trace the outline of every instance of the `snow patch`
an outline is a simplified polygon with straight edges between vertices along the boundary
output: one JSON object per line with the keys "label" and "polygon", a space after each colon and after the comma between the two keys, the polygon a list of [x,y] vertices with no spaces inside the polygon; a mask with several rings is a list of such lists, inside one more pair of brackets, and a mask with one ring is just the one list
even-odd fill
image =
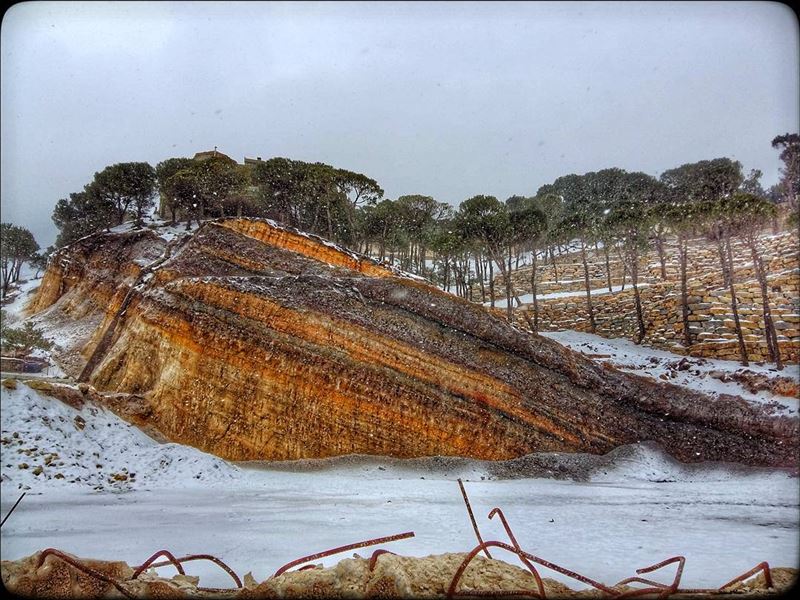
{"label": "snow patch", "polygon": [[[630,340],[622,338],[605,338],[597,335],[569,330],[554,332],[540,332],[540,334],[582,354],[601,355],[594,360],[604,361],[621,370],[715,396],[722,394],[738,395],[750,402],[772,406],[775,414],[798,415],[798,399],[773,394],[767,391],[752,393],[736,381],[724,382],[710,375],[714,371],[731,374],[744,369],[738,362],[714,359],[686,357],[642,345],[637,345]],[[774,366],[750,364],[747,370],[763,375],[800,378],[800,365],[786,365],[783,371],[777,371]],[[683,361],[683,369],[676,368],[676,364]]]}
{"label": "snow patch", "polygon": [[79,410],[37,392],[21,382],[17,382],[17,389],[2,388],[2,478],[3,494],[18,490],[46,491],[55,488],[90,488],[96,490],[128,490],[180,486],[226,486],[240,479],[240,470],[216,457],[179,444],[160,444],[104,408],[87,404]]}

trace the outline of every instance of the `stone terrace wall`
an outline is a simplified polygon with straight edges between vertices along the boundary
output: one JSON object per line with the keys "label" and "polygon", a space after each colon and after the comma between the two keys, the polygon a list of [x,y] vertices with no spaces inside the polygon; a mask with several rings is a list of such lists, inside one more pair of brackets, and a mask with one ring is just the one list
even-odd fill
{"label": "stone terrace wall", "polygon": [[[697,356],[736,360],[739,356],[728,290],[722,287],[722,278],[715,246],[701,240],[694,240],[690,248],[689,271],[689,318],[693,344],[688,353]],[[769,301],[778,336],[782,357],[790,363],[800,360],[800,270],[798,266],[798,235],[793,231],[776,235],[764,236],[761,241],[764,262],[768,272]],[[667,248],[667,280],[661,280],[657,256],[652,252],[642,261],[648,275],[642,281],[649,285],[640,289],[647,333],[643,343],[681,353],[687,353],[683,346],[683,329],[680,307],[677,254],[672,241]],[[749,357],[753,361],[767,360],[768,356],[763,322],[761,293],[745,246],[737,241],[733,248],[739,313]],[[607,337],[635,338],[637,329],[633,292],[629,283],[623,292],[592,295],[598,334]],[[539,300],[540,328],[544,331],[570,329],[589,332],[585,294],[572,296]],[[605,268],[602,255],[592,257],[594,269]],[[557,286],[552,282],[549,288],[555,291],[575,291],[575,287]],[[605,288],[605,278],[593,280],[593,288]],[[582,277],[582,266],[578,262],[575,269],[564,269],[564,272],[578,272]],[[553,267],[549,265],[539,272],[546,277]],[[524,275],[530,276],[530,267]],[[529,304],[523,309],[532,310]]]}

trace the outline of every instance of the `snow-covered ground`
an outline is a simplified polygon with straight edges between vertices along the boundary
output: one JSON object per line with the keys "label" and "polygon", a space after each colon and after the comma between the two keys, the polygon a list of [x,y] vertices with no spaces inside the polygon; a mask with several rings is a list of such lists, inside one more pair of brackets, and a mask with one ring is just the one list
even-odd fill
{"label": "snow-covered ground", "polygon": [[0,440],[0,472],[4,493],[11,481],[20,489],[51,489],[79,487],[97,490],[125,490],[169,486],[177,479],[184,486],[203,486],[228,485],[237,479],[240,471],[218,458],[178,444],[160,444],[108,411],[98,407],[86,406],[79,410],[41,394],[21,383],[17,383],[17,389],[2,388],[2,436]]}
{"label": "snow-covered ground", "polygon": [[[193,449],[174,444],[161,445],[101,409],[85,407],[81,412],[19,384],[16,390],[2,389],[2,515],[6,515],[24,486],[31,489],[2,529],[2,559],[15,559],[52,546],[83,557],[120,559],[136,565],[162,547],[177,554],[210,553],[221,558],[241,575],[250,570],[260,581],[294,558],[348,543],[414,530],[416,537],[382,546],[401,554],[418,556],[471,549],[476,543],[455,478],[463,477],[484,538],[508,541],[499,523],[486,517],[495,505],[502,508],[523,547],[538,556],[608,583],[633,575],[635,569],[681,553],[687,560],[683,581],[686,586],[718,586],[765,559],[777,567],[798,565],[798,480],[778,471],[751,471],[748,475],[714,467],[701,476],[687,476],[682,470],[643,447],[624,462],[587,482],[540,479],[489,480],[478,467],[451,472],[407,468],[376,458],[371,462],[302,472],[238,467]],[[228,576],[211,563],[187,564],[188,574],[201,575],[201,585],[230,587]],[[584,586],[550,571],[544,573],[577,588]],[[347,553],[320,561],[328,566],[351,555]],[[128,474],[128,482],[107,481],[114,474]],[[655,578],[669,582],[673,571],[666,569]],[[32,475],[33,463],[44,466],[40,476]],[[515,558],[498,551],[495,556],[515,563]],[[28,470],[17,467],[24,460],[30,464]],[[84,420],[83,429],[76,425],[76,416]],[[52,479],[60,471],[65,479]]]}
{"label": "snow-covered ground", "polygon": [[41,278],[37,279],[32,278],[33,272],[30,277],[24,277],[21,271],[21,283],[11,297],[11,301],[1,306],[7,320],[3,325],[13,326],[23,319],[22,312],[23,309],[30,298],[33,291],[38,288],[41,283]]}
{"label": "snow-covered ground", "polygon": [[[559,298],[576,297],[585,297],[586,293],[584,289],[577,291],[573,291],[555,292],[537,295],[537,300],[546,300]],[[615,285],[609,291],[608,287],[590,289],[591,296],[620,292],[623,288],[623,285]],[[517,296],[522,304],[529,304],[533,302],[533,293]],[[500,308],[507,308],[507,299],[499,299],[495,301],[495,307]],[[650,286],[649,284],[644,283],[638,285],[639,289]],[[630,290],[633,287],[628,283],[625,287]],[[485,302],[484,306],[490,306],[491,302]],[[561,283],[567,283],[566,280]]]}
{"label": "snow-covered ground", "polygon": [[[749,401],[772,405],[778,414],[798,415],[798,399],[774,394],[768,391],[751,392],[738,382],[731,380],[724,382],[711,374],[732,374],[747,371],[772,377],[778,376],[791,378],[797,381],[800,377],[800,367],[796,364],[786,365],[783,371],[778,372],[772,364],[761,365],[753,364],[745,368],[739,362],[713,359],[684,357],[665,351],[634,343],[630,340],[622,338],[610,339],[587,333],[568,330],[555,332],[540,332],[545,336],[575,351],[590,355],[601,355],[597,360],[610,362],[616,368],[712,395],[729,394],[738,395]],[[683,361],[682,367],[677,366]]]}

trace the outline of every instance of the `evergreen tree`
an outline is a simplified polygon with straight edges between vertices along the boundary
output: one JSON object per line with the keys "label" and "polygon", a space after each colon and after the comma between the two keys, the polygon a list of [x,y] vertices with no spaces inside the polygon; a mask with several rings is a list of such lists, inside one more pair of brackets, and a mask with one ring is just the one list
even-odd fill
{"label": "evergreen tree", "polygon": [[8,223],[0,223],[0,272],[2,276],[2,294],[4,298],[11,284],[18,281],[21,267],[24,262],[30,260],[40,248],[30,230]]}
{"label": "evergreen tree", "polygon": [[81,192],[71,193],[68,199],[60,199],[54,208],[52,219],[59,230],[55,245],[60,248],[88,235],[104,230],[108,230],[116,221],[115,209],[112,203],[94,192],[91,183]]}
{"label": "evergreen tree", "polygon": [[109,203],[113,206],[117,225],[122,223],[130,211],[134,217],[136,227],[141,227],[143,216],[146,210],[153,206],[153,198],[156,188],[156,173],[152,166],[145,162],[114,163],[96,174],[90,187],[91,192],[101,200]]}

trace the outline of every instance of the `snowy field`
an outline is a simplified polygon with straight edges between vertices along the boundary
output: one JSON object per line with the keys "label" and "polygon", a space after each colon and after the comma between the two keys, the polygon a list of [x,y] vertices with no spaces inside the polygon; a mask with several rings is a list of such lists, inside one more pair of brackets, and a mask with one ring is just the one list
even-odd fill
{"label": "snowy field", "polygon": [[[383,546],[397,553],[418,556],[471,549],[476,541],[455,478],[463,477],[484,538],[507,541],[500,524],[485,517],[494,506],[502,507],[523,548],[539,556],[607,583],[633,575],[635,569],[680,553],[688,558],[683,581],[686,586],[718,586],[765,559],[773,566],[798,566],[798,481],[777,470],[728,471],[718,467],[692,476],[643,447],[627,460],[585,482],[541,479],[487,480],[479,467],[463,467],[457,472],[405,467],[376,458],[372,462],[304,472],[241,468],[191,448],[173,444],[159,444],[104,410],[87,406],[79,411],[18,384],[16,390],[2,389],[2,513],[4,517],[25,487],[28,493],[2,529],[2,559],[17,559],[47,547],[56,547],[85,558],[121,559],[136,565],[162,547],[178,555],[209,552],[221,558],[241,575],[249,570],[260,581],[290,560],[325,549],[375,537],[413,531],[417,536]],[[188,574],[201,575],[201,585],[229,587],[228,576],[209,562],[188,564]],[[578,589],[581,585],[549,571],[545,573]],[[352,554],[346,553],[321,561],[328,566]],[[495,556],[513,562],[517,559],[498,551]],[[666,569],[659,579],[669,581],[673,572]],[[34,476],[34,465],[44,467]]]}

